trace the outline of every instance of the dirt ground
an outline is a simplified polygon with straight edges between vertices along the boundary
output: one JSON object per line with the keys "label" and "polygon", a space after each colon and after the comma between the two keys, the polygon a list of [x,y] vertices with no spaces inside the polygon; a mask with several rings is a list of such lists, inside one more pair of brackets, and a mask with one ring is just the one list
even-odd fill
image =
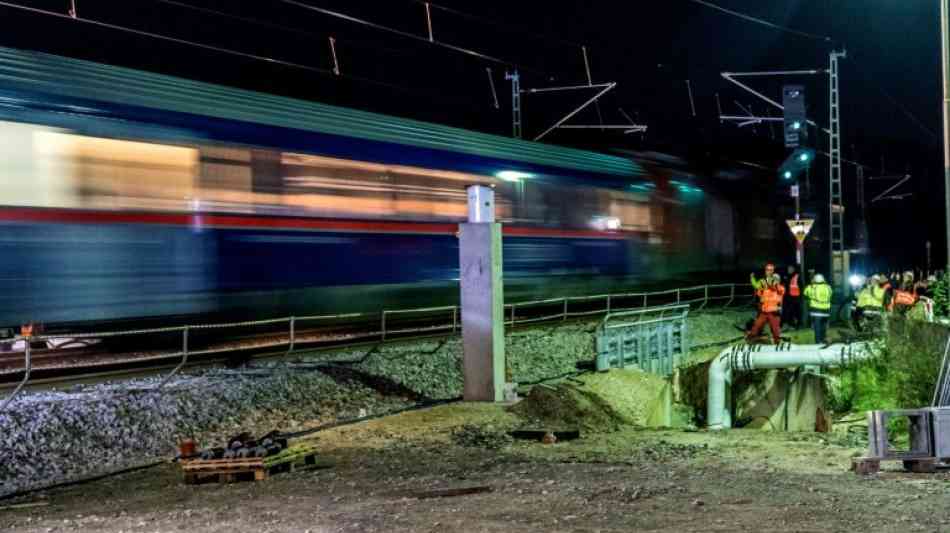
{"label": "dirt ground", "polygon": [[[725,432],[650,430],[628,427],[614,432],[584,435],[578,440],[546,444],[530,441],[498,442],[499,448],[474,447],[459,437],[459,427],[468,423],[484,436],[500,435],[520,422],[500,405],[452,404],[320,432],[308,441],[317,445],[326,464],[317,469],[277,475],[266,481],[192,486],[182,484],[175,464],[36,495],[23,502],[4,501],[0,505],[34,503],[36,507],[0,509],[0,530],[12,532],[256,532],[409,531],[773,531],[950,531],[950,517],[942,510],[950,497],[950,474],[906,475],[894,463],[878,476],[862,478],[848,471],[851,457],[861,452],[830,435],[733,430]],[[419,498],[422,491],[486,486],[490,492],[439,498]]]}

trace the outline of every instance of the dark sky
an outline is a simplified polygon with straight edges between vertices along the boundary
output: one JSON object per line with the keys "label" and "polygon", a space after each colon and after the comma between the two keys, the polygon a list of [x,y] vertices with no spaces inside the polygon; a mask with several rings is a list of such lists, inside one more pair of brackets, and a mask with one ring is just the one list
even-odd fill
{"label": "dark sky", "polygon": [[[435,8],[433,14],[435,38],[519,64],[526,87],[585,82],[580,44],[588,45],[594,81],[617,81],[621,85],[600,103],[605,121],[622,122],[618,106],[650,125],[652,143],[675,145],[699,128],[709,137],[728,136],[736,129],[717,127],[714,93],[720,92],[725,112],[738,112],[734,99],[763,112],[768,106],[730,86],[718,76],[721,71],[826,68],[831,45],[848,48],[849,57],[842,65],[843,123],[847,145],[894,139],[934,145],[940,124],[938,2],[927,0],[715,0],[719,5],[809,33],[833,37],[833,43],[807,39],[742,20],[686,0],[658,2],[498,1],[467,2],[446,0],[440,4],[486,18],[484,22]],[[502,77],[506,66],[338,19],[275,0],[246,1],[184,0],[77,0],[80,16],[326,69],[331,67],[327,36],[335,36],[343,74],[371,81],[354,81],[250,60],[1,7],[3,26],[0,43],[201,78],[506,134],[510,130],[508,85]],[[414,0],[299,0],[419,35],[425,35],[424,7]],[[526,134],[534,134],[591,93],[585,92],[525,97]],[[808,84],[810,107],[820,122],[827,122],[825,77],[797,79]],[[181,7],[175,1],[208,8],[286,28],[267,27]],[[70,0],[12,0],[35,7],[64,13]],[[503,109],[494,110],[485,67],[491,67]],[[623,135],[586,133],[584,137],[611,144],[624,144]],[[698,117],[691,117],[685,79],[691,79]],[[777,97],[779,82],[763,80],[758,86]],[[593,108],[577,122],[597,122]],[[559,132],[551,141],[566,138]]]}
{"label": "dark sky", "polygon": [[[735,101],[764,113],[768,106],[720,79],[720,71],[826,68],[831,47],[848,48],[841,67],[843,144],[845,155],[875,167],[868,174],[912,172],[916,179],[908,186],[918,194],[910,201],[877,203],[879,225],[893,229],[928,222],[937,230],[931,237],[941,244],[941,112],[938,1],[929,0],[710,0],[718,5],[808,33],[832,37],[832,42],[805,38],[746,21],[687,0],[665,0],[660,2],[443,0],[438,4],[483,18],[471,18],[439,8],[432,8],[435,39],[518,64],[525,88],[586,83],[580,44],[588,46],[594,81],[617,81],[620,86],[599,103],[606,123],[623,123],[620,107],[651,128],[646,136],[594,131],[556,131],[546,141],[608,149],[612,147],[654,149],[692,156],[721,155],[773,164],[785,156],[776,129],[774,140],[768,126],[740,129],[717,121],[715,94],[720,94],[724,112],[740,112]],[[33,49],[504,134],[510,133],[510,88],[503,75],[508,66],[338,19],[277,0],[76,0],[82,17],[328,70],[332,67],[327,37],[334,36],[344,77],[263,62],[0,6],[0,45]],[[426,32],[424,4],[413,0],[295,0],[358,17],[422,37]],[[530,95],[524,98],[525,137],[533,136],[592,94],[586,90],[568,94]],[[827,76],[791,79],[806,84],[810,115],[821,124],[827,124]],[[7,0],[64,14],[70,0]],[[774,98],[780,97],[780,80],[760,80],[756,86]],[[175,2],[219,11],[273,26],[266,26],[184,7]],[[486,68],[491,68],[502,108],[494,109]],[[594,107],[573,119],[575,124],[598,123]],[[697,117],[691,115],[686,80],[692,81]],[[872,182],[868,193],[880,192],[887,182]]]}

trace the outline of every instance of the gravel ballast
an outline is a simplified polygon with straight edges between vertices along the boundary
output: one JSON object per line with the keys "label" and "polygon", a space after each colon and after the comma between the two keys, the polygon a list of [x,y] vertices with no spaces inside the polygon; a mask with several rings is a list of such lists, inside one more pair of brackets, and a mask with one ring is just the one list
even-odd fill
{"label": "gravel ballast", "polygon": [[0,449],[3,453],[0,463],[0,496],[120,470],[175,456],[178,442],[184,437],[196,438],[199,444],[216,445],[229,435],[241,430],[262,433],[274,429],[289,431],[302,429],[304,421],[311,424],[384,412],[409,405],[406,399],[383,395],[357,381],[334,379],[318,371],[305,371],[276,365],[271,368],[253,371],[210,370],[196,375],[181,375],[157,390],[161,378],[138,379],[122,383],[74,387],[70,390],[21,394],[0,417]]}
{"label": "gravel ballast", "polygon": [[[256,362],[253,367],[240,370],[212,370],[182,375],[168,382],[161,391],[156,390],[161,377],[136,379],[118,383],[74,387],[64,391],[22,393],[0,416],[0,496],[119,470],[174,456],[177,443],[184,437],[196,438],[200,446],[216,445],[240,429],[261,434],[274,429],[291,432],[338,420],[386,412],[422,401],[448,399],[462,395],[462,342],[456,337],[296,355],[291,361]],[[596,321],[548,325],[512,331],[506,337],[507,373],[511,382],[532,383],[577,371],[577,363],[593,361]],[[703,340],[730,337],[735,314],[703,318],[698,314],[691,317],[691,334]]]}

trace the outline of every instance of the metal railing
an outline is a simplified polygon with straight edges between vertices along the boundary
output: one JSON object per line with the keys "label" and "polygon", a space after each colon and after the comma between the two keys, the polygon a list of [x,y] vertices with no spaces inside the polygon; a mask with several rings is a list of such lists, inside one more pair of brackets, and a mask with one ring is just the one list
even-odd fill
{"label": "metal railing", "polygon": [[[345,333],[347,340],[376,338],[383,342],[408,335],[455,334],[461,330],[461,306],[442,306],[436,307],[381,311],[372,313],[353,313],[329,315],[295,316],[262,320],[87,333],[23,336],[13,337],[12,342],[25,341],[23,378],[0,408],[2,412],[29,382],[32,367],[30,342],[67,338],[74,339],[101,339],[126,336],[170,334],[180,334],[180,351],[135,357],[135,363],[180,357],[178,364],[157,386],[155,390],[161,390],[188,362],[190,357],[237,351],[244,348],[226,347],[215,347],[197,350],[189,348],[190,336],[199,331],[218,329],[229,329],[280,324],[287,324],[286,334],[272,331],[266,333],[272,336],[280,333],[281,337],[258,347],[274,348],[287,345],[286,353],[290,354],[302,343],[300,327],[302,323],[339,323],[343,321],[361,322],[371,324],[378,320],[378,330]],[[738,302],[750,301],[755,295],[750,284],[714,284],[650,292],[615,293],[586,296],[575,296],[504,304],[505,326],[516,326],[548,321],[559,321],[674,304],[696,305],[698,310],[704,309],[711,303],[721,303],[724,308]]]}
{"label": "metal railing", "polygon": [[629,311],[608,313],[599,324],[596,333],[596,351],[595,366],[598,371],[605,371],[611,368],[624,368],[635,366],[644,371],[665,376],[669,376],[689,352],[689,345],[687,335],[687,319],[690,308],[689,304],[673,304],[669,305]]}

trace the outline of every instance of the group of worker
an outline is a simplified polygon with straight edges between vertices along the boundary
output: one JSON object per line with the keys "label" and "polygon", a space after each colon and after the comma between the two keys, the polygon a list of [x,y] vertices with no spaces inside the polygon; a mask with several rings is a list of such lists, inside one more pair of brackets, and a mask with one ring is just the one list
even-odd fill
{"label": "group of worker", "polygon": [[926,316],[920,318],[929,319],[932,312],[932,286],[936,281],[936,275],[917,281],[912,271],[906,271],[903,275],[893,274],[889,277],[882,274],[876,274],[867,279],[863,288],[858,291],[854,308],[852,314],[852,320],[856,329],[861,330],[868,319],[879,319],[887,313],[895,313],[904,315],[913,310],[918,309]]}
{"label": "group of worker", "polygon": [[785,321],[800,327],[801,301],[803,296],[808,299],[809,310],[815,335],[815,343],[825,344],[826,340],[828,322],[830,318],[833,290],[821,274],[814,274],[811,283],[802,291],[800,287],[800,278],[794,267],[788,267],[789,278],[787,287],[782,284],[781,278],[775,271],[775,265],[770,263],[765,266],[764,278],[758,280],[754,273],[750,276],[751,282],[759,301],[757,317],[748,331],[746,337],[750,341],[758,337],[765,325],[769,324],[774,344],[781,343],[781,330],[784,313]]}
{"label": "group of worker", "polygon": [[[771,331],[773,343],[780,343],[783,322],[797,329],[801,324],[801,314],[802,296],[807,300],[816,343],[825,344],[827,340],[827,330],[831,315],[833,290],[822,274],[814,274],[809,285],[801,291],[799,275],[793,266],[788,267],[789,278],[787,285],[783,285],[781,278],[776,272],[774,264],[770,263],[765,266],[764,278],[758,279],[753,272],[751,282],[758,298],[758,313],[746,336],[749,341],[757,338],[767,323]],[[852,319],[855,329],[862,332],[867,322],[882,319],[888,312],[925,320],[932,320],[933,309],[932,290],[937,279],[934,275],[918,281],[912,271],[901,274],[894,273],[889,276],[877,274],[867,279],[865,285],[856,293],[852,313]]]}

